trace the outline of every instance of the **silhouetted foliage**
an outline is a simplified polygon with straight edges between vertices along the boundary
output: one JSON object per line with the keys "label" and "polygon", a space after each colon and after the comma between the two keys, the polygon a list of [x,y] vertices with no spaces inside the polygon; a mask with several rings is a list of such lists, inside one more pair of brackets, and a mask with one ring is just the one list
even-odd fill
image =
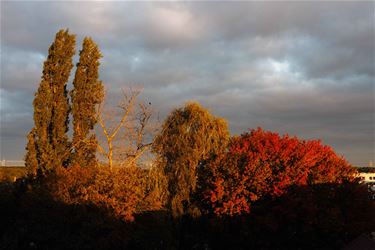
{"label": "silhouetted foliage", "polygon": [[369,173],[375,173],[375,167],[357,167],[358,172]]}
{"label": "silhouetted foliage", "polygon": [[[69,202],[64,202],[50,190],[43,180],[33,179],[31,184],[27,178],[16,183],[0,183],[0,249],[164,249],[338,249],[357,236],[373,230],[375,223],[374,219],[375,203],[367,199],[366,191],[364,187],[355,183],[329,184],[318,184],[307,186],[295,186],[282,195],[272,199],[262,200],[253,206],[251,214],[219,217],[207,215],[195,218],[185,216],[174,219],[168,211],[162,210],[144,212],[134,214],[134,219],[131,223],[124,217],[116,215],[115,211],[104,204],[87,202],[78,185],[91,186],[85,181],[72,186],[72,190],[62,188],[60,191],[71,193]],[[81,168],[73,167],[71,174],[77,176],[90,171],[87,167]]]}
{"label": "silhouetted foliage", "polygon": [[272,235],[277,234],[277,237],[270,237],[268,241],[271,246],[279,244],[286,249],[340,249],[347,242],[363,233],[373,231],[375,227],[375,203],[369,200],[366,196],[366,187],[357,183],[343,181],[341,184],[333,183],[326,183],[314,184],[306,186],[293,186],[289,188],[288,192],[276,198],[261,201],[255,204],[252,216],[261,226],[257,230],[267,231]]}
{"label": "silhouetted foliage", "polygon": [[168,206],[171,210],[174,216],[179,216],[188,213],[197,213],[196,208],[192,206],[191,195],[196,192],[197,172],[197,168],[202,165],[213,155],[225,150],[229,135],[227,124],[225,120],[212,115],[205,109],[196,103],[189,103],[185,106],[174,110],[166,119],[159,134],[155,138],[153,146],[153,151],[157,154],[159,167],[164,171],[168,181]]}

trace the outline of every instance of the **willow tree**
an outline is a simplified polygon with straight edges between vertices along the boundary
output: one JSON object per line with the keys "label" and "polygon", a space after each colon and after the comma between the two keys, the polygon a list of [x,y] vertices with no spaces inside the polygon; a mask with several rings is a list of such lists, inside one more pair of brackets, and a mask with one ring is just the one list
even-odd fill
{"label": "willow tree", "polygon": [[69,34],[68,30],[60,30],[56,35],[54,41],[50,47],[48,56],[44,64],[43,73],[39,88],[35,94],[35,98],[33,102],[34,110],[34,135],[28,138],[35,140],[35,156],[32,156],[33,153],[28,149],[26,160],[26,165],[31,164],[29,159],[37,159],[39,172],[43,174],[47,171],[57,166],[66,165],[69,157],[69,146],[67,133],[68,129],[69,102],[68,98],[66,85],[73,65],[72,58],[75,53],[75,35]]}
{"label": "willow tree", "polygon": [[86,37],[83,42],[83,44],[73,83],[74,88],[71,92],[73,123],[73,138],[72,145],[73,149],[72,162],[83,166],[96,165],[96,158],[97,140],[95,135],[93,132],[94,127],[97,122],[97,106],[102,102],[104,95],[104,90],[102,82],[99,79],[99,75],[98,71],[100,63],[99,60],[102,56],[98,47],[91,39]]}
{"label": "willow tree", "polygon": [[218,154],[225,150],[227,144],[229,139],[229,134],[227,124],[224,119],[215,117],[197,103],[188,103],[184,107],[176,109],[168,116],[163,125],[160,133],[156,136],[153,146],[153,152],[157,154],[159,167],[163,170],[168,181],[168,199],[167,204],[173,215],[178,216],[188,213],[194,215],[197,210],[193,202],[193,196],[197,188],[198,168],[204,166],[205,162],[213,156]]}

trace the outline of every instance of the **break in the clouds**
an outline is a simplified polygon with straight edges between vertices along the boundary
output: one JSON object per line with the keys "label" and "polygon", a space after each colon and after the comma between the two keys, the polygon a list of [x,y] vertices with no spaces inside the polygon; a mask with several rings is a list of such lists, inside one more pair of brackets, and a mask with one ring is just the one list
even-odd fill
{"label": "break in the clouds", "polygon": [[77,51],[84,36],[91,36],[99,45],[103,54],[101,76],[114,99],[121,86],[139,84],[144,87],[143,98],[150,100],[163,117],[172,109],[189,100],[199,101],[215,114],[228,119],[232,134],[238,134],[250,128],[259,127],[308,139],[317,138],[330,145],[353,164],[364,165],[374,159],[375,100],[374,83],[374,2],[207,2],[12,2],[1,2],[1,157],[7,159],[21,159],[24,153],[25,137],[33,125],[32,116],[32,100],[42,72],[42,65],[55,34],[60,28],[69,28],[71,32],[77,34]]}

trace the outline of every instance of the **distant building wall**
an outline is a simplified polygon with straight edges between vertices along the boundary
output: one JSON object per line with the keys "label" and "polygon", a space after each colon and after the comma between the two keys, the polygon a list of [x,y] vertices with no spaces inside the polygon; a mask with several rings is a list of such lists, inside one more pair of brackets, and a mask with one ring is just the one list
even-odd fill
{"label": "distant building wall", "polygon": [[1,160],[0,162],[0,166],[3,167],[24,167],[25,165],[25,161],[21,160]]}
{"label": "distant building wall", "polygon": [[359,177],[361,182],[366,183],[375,183],[375,173],[359,173]]}

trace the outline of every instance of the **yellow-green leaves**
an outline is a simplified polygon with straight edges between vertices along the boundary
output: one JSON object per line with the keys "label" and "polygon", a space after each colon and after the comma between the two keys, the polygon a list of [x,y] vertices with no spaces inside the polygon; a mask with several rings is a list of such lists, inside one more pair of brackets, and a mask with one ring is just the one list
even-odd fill
{"label": "yellow-green leaves", "polygon": [[74,89],[70,92],[72,103],[73,127],[73,138],[72,145],[73,147],[72,162],[81,166],[87,166],[96,164],[96,158],[97,140],[95,135],[92,131],[97,121],[96,106],[102,102],[104,95],[104,90],[102,82],[99,79],[99,60],[102,56],[98,47],[91,39],[86,37],[83,42],[82,48],[73,83]]}
{"label": "yellow-green leaves", "polygon": [[190,211],[194,210],[191,199],[192,194],[196,191],[197,179],[197,168],[202,165],[212,156],[219,153],[225,149],[229,139],[229,134],[227,124],[224,119],[215,117],[197,103],[187,103],[184,107],[174,110],[167,118],[163,125],[160,133],[156,136],[153,147],[153,151],[158,155],[158,161],[159,167],[163,169],[168,179],[168,183],[169,199],[168,203],[174,215],[178,216]]}

